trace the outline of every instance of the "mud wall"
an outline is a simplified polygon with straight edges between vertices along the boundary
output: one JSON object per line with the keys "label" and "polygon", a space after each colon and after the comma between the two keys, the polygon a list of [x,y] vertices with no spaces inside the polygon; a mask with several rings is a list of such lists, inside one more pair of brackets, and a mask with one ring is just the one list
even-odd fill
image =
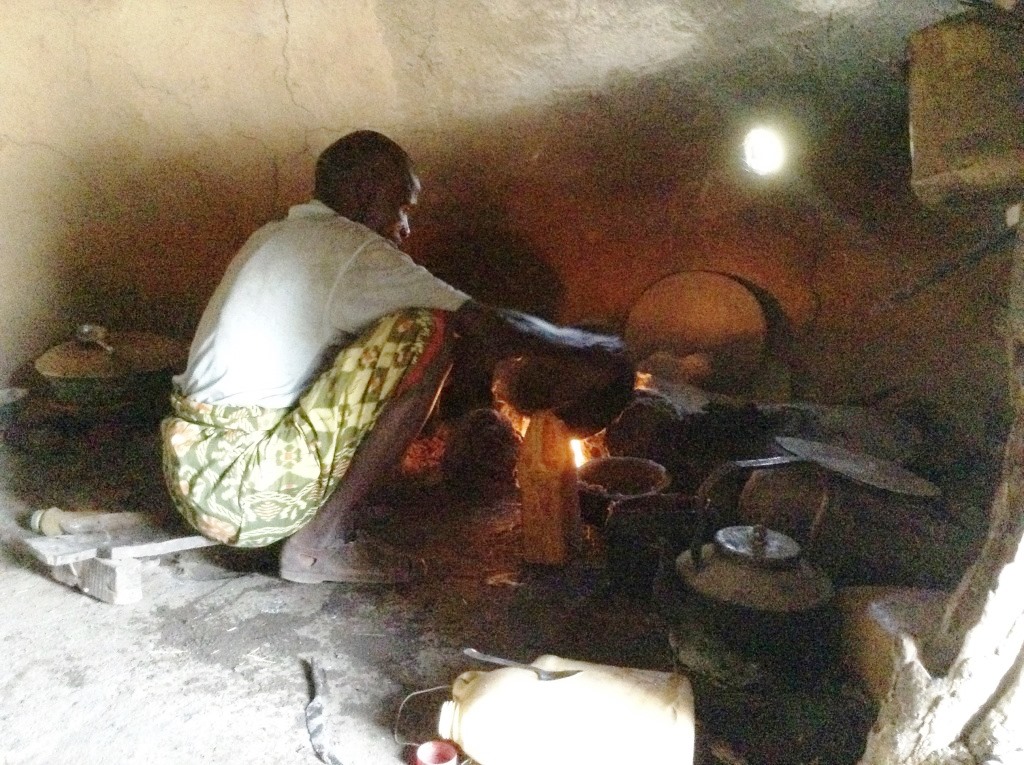
{"label": "mud wall", "polygon": [[[225,263],[251,230],[308,195],[313,158],[335,136],[360,126],[382,130],[404,143],[419,162],[426,187],[410,248],[440,273],[485,300],[523,307],[565,321],[621,327],[632,301],[658,277],[687,267],[734,272],[773,292],[801,331],[792,351],[800,394],[839,401],[878,394],[898,370],[901,401],[922,395],[949,407],[969,380],[974,403],[955,414],[976,438],[978,414],[999,398],[999,340],[991,331],[1003,282],[998,258],[943,285],[940,299],[877,312],[877,302],[986,233],[990,212],[925,212],[909,195],[904,50],[910,32],[960,9],[959,3],[916,0],[890,7],[846,1],[759,3],[602,0],[590,3],[508,0],[294,2],[290,0],[103,0],[72,4],[13,0],[0,10],[4,44],[0,49],[0,183],[0,377],[9,380],[81,320],[188,336]],[[753,187],[734,170],[736,139],[754,118],[781,124],[794,141],[793,171],[778,187]]]}

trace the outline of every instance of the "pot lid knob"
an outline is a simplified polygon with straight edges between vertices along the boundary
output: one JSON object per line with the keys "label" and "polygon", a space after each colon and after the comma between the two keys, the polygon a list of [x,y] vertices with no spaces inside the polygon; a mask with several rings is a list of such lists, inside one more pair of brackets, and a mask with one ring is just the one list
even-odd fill
{"label": "pot lid knob", "polygon": [[715,533],[715,542],[718,549],[723,553],[766,568],[782,568],[794,566],[802,551],[799,544],[789,536],[757,524],[752,526],[734,526],[721,529]]}

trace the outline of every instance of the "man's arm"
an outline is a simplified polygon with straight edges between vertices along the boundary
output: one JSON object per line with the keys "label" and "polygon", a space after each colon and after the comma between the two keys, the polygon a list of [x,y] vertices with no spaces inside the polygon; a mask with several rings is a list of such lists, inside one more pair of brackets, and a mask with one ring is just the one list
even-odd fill
{"label": "man's arm", "polygon": [[537,317],[508,309],[496,308],[469,301],[452,316],[451,328],[459,343],[459,353],[481,355],[491,363],[510,358],[521,358],[508,391],[513,405],[525,413],[551,408],[571,426],[582,432],[600,430],[625,406],[632,392],[634,377],[634,367],[620,338],[552,324]]}
{"label": "man's arm", "polygon": [[530,354],[573,357],[580,356],[625,355],[625,346],[620,338],[557,325],[515,310],[493,307],[470,300],[453,314],[452,328],[460,339],[473,345],[477,351],[485,353],[498,359]]}

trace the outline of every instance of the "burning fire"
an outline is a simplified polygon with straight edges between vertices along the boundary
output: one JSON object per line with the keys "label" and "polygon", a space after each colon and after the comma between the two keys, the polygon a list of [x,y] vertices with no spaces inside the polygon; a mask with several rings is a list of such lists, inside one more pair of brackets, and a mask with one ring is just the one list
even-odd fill
{"label": "burning fire", "polygon": [[582,440],[576,439],[570,439],[570,445],[574,458],[575,465],[577,468],[583,465],[588,460],[584,453]]}

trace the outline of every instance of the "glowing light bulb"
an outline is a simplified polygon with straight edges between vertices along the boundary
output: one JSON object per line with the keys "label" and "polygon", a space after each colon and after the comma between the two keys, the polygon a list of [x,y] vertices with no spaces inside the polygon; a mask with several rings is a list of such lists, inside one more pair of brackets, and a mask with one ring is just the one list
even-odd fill
{"label": "glowing light bulb", "polygon": [[770,128],[761,126],[751,129],[747,134],[743,142],[744,161],[750,170],[759,175],[769,175],[777,172],[783,167],[786,157],[785,145],[778,132]]}
{"label": "glowing light bulb", "polygon": [[584,455],[582,441],[578,439],[570,439],[570,446],[573,454],[576,467],[582,466],[587,460],[586,456]]}

